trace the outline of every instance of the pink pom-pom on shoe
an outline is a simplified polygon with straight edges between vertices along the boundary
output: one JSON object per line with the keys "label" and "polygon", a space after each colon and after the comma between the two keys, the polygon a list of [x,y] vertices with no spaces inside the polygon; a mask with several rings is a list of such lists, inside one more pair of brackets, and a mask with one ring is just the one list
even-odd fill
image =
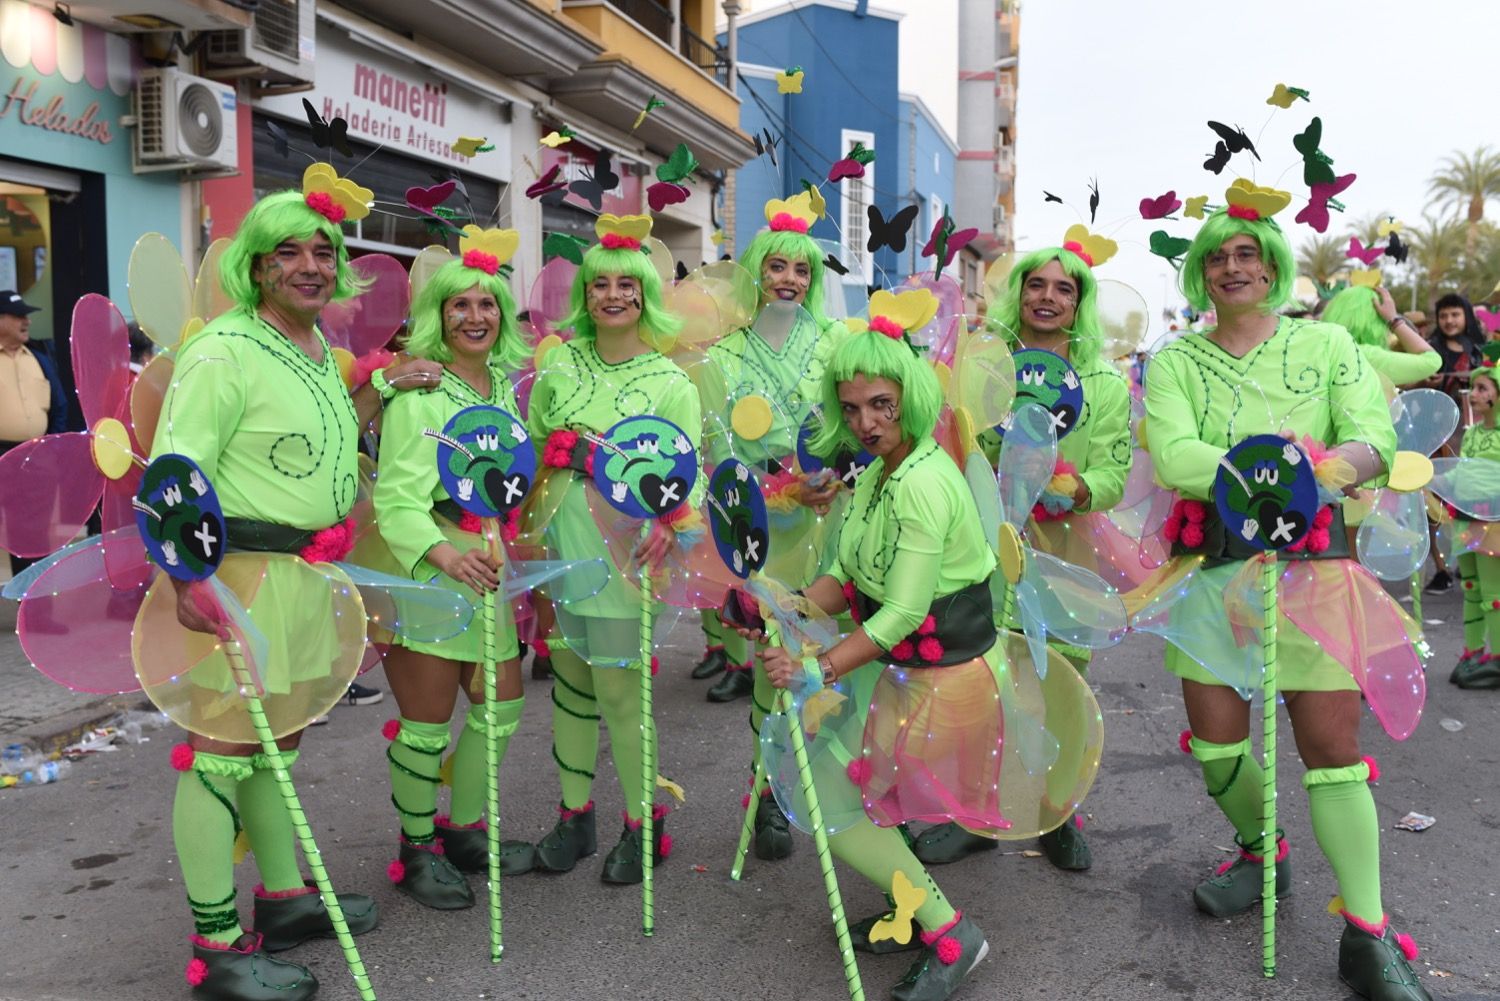
{"label": "pink pom-pom on shoe", "polygon": [[173,746],[170,753],[169,761],[172,768],[180,772],[188,771],[193,767],[196,755],[190,744],[183,742]]}
{"label": "pink pom-pom on shoe", "polygon": [[387,865],[386,874],[392,883],[401,883],[404,879],[406,869],[404,864],[399,860],[394,860]]}
{"label": "pink pom-pom on shoe", "polygon": [[1376,759],[1372,756],[1367,755],[1361,759],[1368,767],[1369,773],[1367,781],[1372,782],[1378,782],[1380,778],[1380,770]]}
{"label": "pink pom-pom on shoe", "polygon": [[196,987],[205,982],[209,974],[209,969],[205,961],[195,957],[187,965],[184,972],[185,978],[191,986]]}
{"label": "pink pom-pom on shoe", "polygon": [[653,655],[650,660],[650,673],[653,678],[658,675],[660,666],[659,658],[657,656]]}
{"label": "pink pom-pom on shoe", "polygon": [[381,732],[383,737],[389,741],[395,741],[401,730],[401,721],[398,719],[389,719],[383,726]]}
{"label": "pink pom-pom on shoe", "polygon": [[958,961],[962,954],[962,947],[958,940],[950,936],[944,936],[936,942],[935,951],[940,962],[944,965],[952,965]]}
{"label": "pink pom-pom on shoe", "polygon": [[1395,939],[1404,956],[1409,962],[1417,960],[1420,955],[1420,951],[1416,943],[1410,935],[1403,933],[1396,933]]}
{"label": "pink pom-pom on shoe", "polygon": [[742,799],[742,810],[748,810],[750,805],[751,797],[751,793],[746,793]]}
{"label": "pink pom-pom on shoe", "polygon": [[660,849],[660,857],[664,860],[670,856],[673,846],[673,839],[672,835],[668,833],[663,833],[659,839]]}
{"label": "pink pom-pom on shoe", "polygon": [[1187,754],[1191,754],[1191,742],[1193,735],[1191,729],[1183,729],[1179,735],[1179,747],[1182,753]]}
{"label": "pink pom-pom on shoe", "polygon": [[890,651],[892,658],[898,661],[906,661],[911,659],[915,652],[915,648],[913,644],[909,639],[905,639],[893,646]]}
{"label": "pink pom-pom on shoe", "polygon": [[533,649],[536,655],[540,657],[551,657],[551,651],[549,643],[544,639],[535,639],[532,644]]}

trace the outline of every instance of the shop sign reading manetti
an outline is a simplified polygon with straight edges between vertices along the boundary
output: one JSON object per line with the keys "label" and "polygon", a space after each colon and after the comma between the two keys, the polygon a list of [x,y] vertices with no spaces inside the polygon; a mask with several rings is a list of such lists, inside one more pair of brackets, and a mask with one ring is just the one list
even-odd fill
{"label": "shop sign reading manetti", "polygon": [[[318,27],[315,89],[310,93],[260,98],[253,103],[259,110],[305,123],[304,97],[328,120],[340,116],[347,121],[349,135],[398,152],[453,166],[502,181],[509,180],[510,148],[509,125],[503,122],[498,102],[435,76],[415,62],[400,61],[354,41],[337,28],[321,21]],[[496,148],[471,158],[454,151],[452,144],[460,137],[484,138]]]}

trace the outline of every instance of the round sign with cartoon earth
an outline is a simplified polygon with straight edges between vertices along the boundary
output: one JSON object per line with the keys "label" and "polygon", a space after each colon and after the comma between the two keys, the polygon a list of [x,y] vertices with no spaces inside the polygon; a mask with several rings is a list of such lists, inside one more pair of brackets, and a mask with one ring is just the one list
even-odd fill
{"label": "round sign with cartoon earth", "polygon": [[213,486],[194,461],[182,455],[169,453],[157,457],[145,470],[139,490],[133,501],[138,529],[151,559],[175,580],[198,581],[212,576],[219,567],[225,552],[226,532],[222,509]]}
{"label": "round sign with cartoon earth", "polygon": [[[821,427],[822,418],[818,412],[813,412],[799,429],[796,448],[799,466],[803,473],[810,475],[829,467],[824,460],[810,450],[809,443]],[[835,457],[831,466],[844,485],[852,489],[857,478],[873,461],[874,457],[866,451],[860,450],[856,452],[840,451]]]}
{"label": "round sign with cartoon earth", "polygon": [[[1059,441],[1072,431],[1081,417],[1084,400],[1082,384],[1071,364],[1059,355],[1042,349],[1026,348],[1015,352],[1013,356],[1016,370],[1015,400],[1011,412],[1027,403],[1037,404],[1050,414],[1053,429]],[[1012,417],[1008,416],[994,429],[1003,436],[1010,426]]]}
{"label": "round sign with cartoon earth", "polygon": [[768,557],[769,539],[769,518],[763,494],[751,469],[736,459],[720,463],[710,479],[708,490],[709,523],[717,552],[727,567],[741,579],[763,568]]}
{"label": "round sign with cartoon earth", "polygon": [[692,443],[681,429],[671,421],[653,416],[639,416],[623,419],[605,432],[596,450],[593,475],[596,487],[614,509],[632,518],[654,518],[671,512],[687,501],[698,474],[697,458]]}
{"label": "round sign with cartoon earth", "polygon": [[437,458],[440,481],[453,500],[466,511],[480,517],[502,517],[520,505],[535,479],[536,455],[524,426],[520,420],[502,409],[490,406],[473,406],[460,411],[451,418],[440,432],[428,430],[423,433],[437,440]]}
{"label": "round sign with cartoon earth", "polygon": [[1228,532],[1249,546],[1263,550],[1280,550],[1297,542],[1309,531],[1319,506],[1317,485],[1310,460],[1299,446],[1276,435],[1262,434],[1249,437],[1232,447],[1220,461],[1213,490],[1214,502]]}

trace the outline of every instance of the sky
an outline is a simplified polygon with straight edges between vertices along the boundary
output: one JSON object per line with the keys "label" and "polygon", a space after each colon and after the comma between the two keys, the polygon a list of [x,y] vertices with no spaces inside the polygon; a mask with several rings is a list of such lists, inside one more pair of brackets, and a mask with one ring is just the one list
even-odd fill
{"label": "sky", "polygon": [[[1015,236],[1019,250],[1060,243],[1067,226],[1088,219],[1088,182],[1097,177],[1101,196],[1096,231],[1119,241],[1121,249],[1097,274],[1132,284],[1149,304],[1153,335],[1162,331],[1161,306],[1181,303],[1171,265],[1147,251],[1149,233],[1159,227],[1176,236],[1192,237],[1196,220],[1146,222],[1139,216],[1139,201],[1175,189],[1180,199],[1203,194],[1219,205],[1236,170],[1256,181],[1293,192],[1293,204],[1276,217],[1297,244],[1318,234],[1291,219],[1306,202],[1299,157],[1290,142],[1316,114],[1324,121],[1321,148],[1333,158],[1335,173],[1359,175],[1342,197],[1347,213],[1333,216],[1329,231],[1380,212],[1418,223],[1427,204],[1427,181],[1447,154],[1488,144],[1500,149],[1500,64],[1493,45],[1500,34],[1500,5],[1490,0],[1427,0],[1419,4],[1372,0],[1268,0],[1230,5],[1171,0],[1124,4],[1081,0],[1033,0],[1022,5],[1016,134],[1018,167]],[[1201,166],[1215,145],[1209,119],[1243,127],[1261,154],[1261,163],[1240,153],[1218,177]],[[1284,111],[1264,103],[1278,82],[1309,91],[1311,100]],[[1064,197],[1066,206],[1045,203],[1043,189]],[[1500,199],[1489,210],[1500,217]]]}

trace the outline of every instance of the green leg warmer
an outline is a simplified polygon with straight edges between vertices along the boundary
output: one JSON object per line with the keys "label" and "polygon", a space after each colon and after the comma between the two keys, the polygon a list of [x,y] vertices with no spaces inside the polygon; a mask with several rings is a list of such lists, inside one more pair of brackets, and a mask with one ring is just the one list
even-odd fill
{"label": "green leg warmer", "polygon": [[401,717],[399,730],[390,743],[387,753],[392,792],[391,801],[398,813],[404,838],[413,845],[431,844],[435,836],[434,821],[440,775],[441,756],[451,738],[448,724],[413,721]]}
{"label": "green leg warmer", "polygon": [[914,887],[926,890],[926,897],[914,914],[923,929],[932,930],[943,927],[955,918],[955,910],[918,859],[914,855],[897,828],[878,828],[866,819],[861,818],[855,825],[829,837],[828,843],[835,856],[859,872],[891,898],[894,875],[899,871],[904,874]]}
{"label": "green leg warmer", "polygon": [[754,685],[752,691],[749,721],[753,736],[752,769],[759,767],[761,760],[761,750],[759,738],[762,724],[766,716],[771,712],[774,701],[775,691],[760,663],[755,663],[752,668]]}
{"label": "green leg warmer", "polygon": [[[197,752],[192,757],[191,765],[179,777],[173,810],[173,837],[197,935],[217,944],[231,943],[243,933],[235,904],[234,867],[234,844],[241,828],[235,804],[237,789],[251,773],[250,759]],[[174,750],[174,766],[179,754]]]}
{"label": "green leg warmer", "polygon": [[1308,770],[1302,778],[1308,795],[1310,815],[1315,838],[1332,867],[1347,911],[1364,921],[1378,925],[1384,917],[1380,886],[1379,825],[1373,797],[1368,787],[1369,767],[1364,761],[1352,766]]}
{"label": "green leg warmer", "polygon": [[700,620],[706,649],[711,650],[724,645],[724,632],[725,628],[719,618],[718,609],[705,609],[700,611]]}
{"label": "green leg warmer", "polygon": [[1262,769],[1251,753],[1249,739],[1230,745],[1215,744],[1193,737],[1190,742],[1190,752],[1200,762],[1208,792],[1234,827],[1243,846],[1256,846],[1262,834]]}
{"label": "green leg warmer", "polygon": [[1500,655],[1500,558],[1479,554],[1474,554],[1479,586],[1478,590],[1486,637],[1488,642],[1488,652],[1492,655]]}
{"label": "green leg warmer", "polygon": [[[452,760],[452,793],[450,809],[450,823],[460,827],[474,824],[480,819],[486,806],[490,778],[487,762],[485,708],[481,703],[470,708]],[[497,720],[498,763],[503,762],[510,738],[518,728],[525,702],[525,697],[498,703],[494,706]]]}
{"label": "green leg warmer", "polygon": [[[1472,553],[1463,553],[1458,558],[1457,564],[1460,581],[1460,590],[1463,602],[1463,645],[1466,650],[1485,649],[1486,620],[1481,597],[1481,586],[1477,564],[1478,556]],[[1491,643],[1496,639],[1492,634]]]}
{"label": "green leg warmer", "polygon": [[[297,857],[295,830],[269,760],[264,754],[257,753],[250,759],[255,772],[239,784],[238,800],[245,832],[266,890],[272,892],[303,889],[304,885]],[[298,751],[281,751],[282,763],[289,772],[300,756]]]}
{"label": "green leg warmer", "polygon": [[642,732],[639,670],[648,669],[638,662],[627,669],[602,668],[593,670],[593,678],[598,704],[609,730],[612,757],[620,782],[626,813],[633,820],[641,820],[641,805],[648,795],[654,799],[654,789],[643,790],[643,756],[646,736]]}
{"label": "green leg warmer", "polygon": [[599,740],[599,716],[590,667],[559,639],[551,641],[554,682],[551,694],[553,705],[553,756],[559,771],[562,806],[572,810],[582,809],[590,800]]}

